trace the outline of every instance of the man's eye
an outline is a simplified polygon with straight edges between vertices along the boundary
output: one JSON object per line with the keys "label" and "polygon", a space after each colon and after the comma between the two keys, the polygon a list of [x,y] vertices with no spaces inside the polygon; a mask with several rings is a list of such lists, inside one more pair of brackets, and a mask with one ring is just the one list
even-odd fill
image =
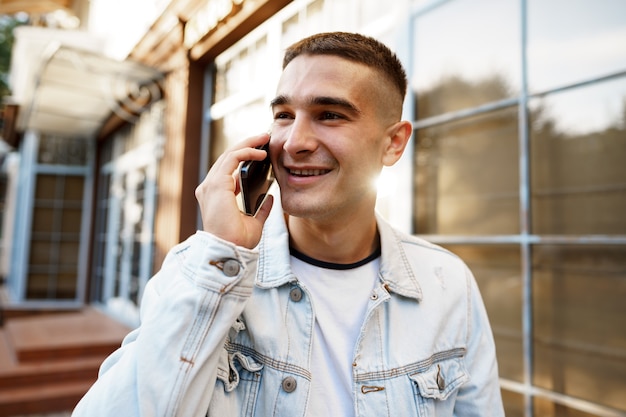
{"label": "man's eye", "polygon": [[322,119],[329,120],[335,119],[339,119],[342,117],[338,114],[333,112],[323,112],[321,116]]}
{"label": "man's eye", "polygon": [[288,113],[280,112],[281,113],[277,113],[274,115],[274,119],[285,119],[289,118],[289,114]]}

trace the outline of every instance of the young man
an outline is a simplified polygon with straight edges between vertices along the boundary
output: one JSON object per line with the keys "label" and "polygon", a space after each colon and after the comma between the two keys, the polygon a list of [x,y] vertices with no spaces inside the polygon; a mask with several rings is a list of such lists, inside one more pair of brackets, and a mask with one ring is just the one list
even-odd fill
{"label": "young man", "polygon": [[[443,249],[394,230],[375,213],[376,190],[371,185],[383,167],[394,164],[402,154],[413,130],[410,122],[400,120],[407,83],[401,63],[388,48],[371,38],[349,33],[325,33],[305,39],[287,49],[276,97],[271,103],[274,119],[270,141],[267,134],[251,137],[223,153],[196,191],[204,229],[171,250],[161,269],[148,284],[141,307],[142,325],[125,339],[122,347],[104,362],[97,382],[78,405],[73,416],[179,416],[183,417],[276,416],[503,416],[493,340],[486,313],[473,277],[462,261]],[[269,141],[272,165],[280,188],[280,205],[268,198],[255,217],[243,215],[236,204],[237,183],[232,176],[242,161],[263,159],[266,152],[255,148]]]}

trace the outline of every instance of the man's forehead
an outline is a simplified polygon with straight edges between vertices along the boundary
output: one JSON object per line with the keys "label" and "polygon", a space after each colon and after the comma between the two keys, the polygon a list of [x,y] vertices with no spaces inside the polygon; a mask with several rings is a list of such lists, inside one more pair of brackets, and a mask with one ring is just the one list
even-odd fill
{"label": "man's forehead", "polygon": [[285,104],[318,105],[337,105],[353,107],[360,107],[355,104],[363,99],[367,90],[371,90],[372,76],[370,68],[339,57],[327,55],[305,55],[294,58],[285,68],[278,83],[276,91],[276,98],[272,101],[272,105]]}
{"label": "man's forehead", "polygon": [[[304,54],[293,59],[283,70],[278,83],[278,88],[280,91],[281,85],[289,89],[291,85],[299,83],[303,86],[309,85],[309,80],[323,80],[329,84],[329,88],[334,88],[348,84],[355,83],[376,76],[374,69],[364,64],[333,55],[316,55]],[[333,86],[333,82],[339,84]],[[316,86],[320,88],[323,86]]]}

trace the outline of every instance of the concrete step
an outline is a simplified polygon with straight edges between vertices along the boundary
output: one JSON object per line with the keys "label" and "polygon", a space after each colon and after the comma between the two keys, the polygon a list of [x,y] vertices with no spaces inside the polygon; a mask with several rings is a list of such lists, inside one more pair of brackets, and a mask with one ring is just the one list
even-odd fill
{"label": "concrete step", "polygon": [[46,384],[53,384],[59,381],[67,381],[88,380],[95,381],[99,367],[102,361],[102,357],[80,357],[61,360],[21,363],[17,361],[15,355],[10,346],[6,336],[6,331],[0,329],[0,393],[4,390],[16,387],[29,387],[38,386]]}
{"label": "concrete step", "polygon": [[71,411],[91,386],[90,382],[79,381],[75,382],[64,382],[36,387],[20,387],[0,390],[0,417],[9,417],[13,416],[37,413],[46,413],[67,411]]}
{"label": "concrete step", "polygon": [[98,369],[105,357],[119,347],[123,338],[130,329],[90,307],[78,312],[40,316],[21,317],[8,320],[0,331],[0,417],[6,417],[26,414],[59,412],[71,410],[97,378]]}
{"label": "concrete step", "polygon": [[94,356],[101,357],[108,355],[120,345],[122,339],[130,331],[127,327],[111,319],[94,309],[88,308],[79,312],[40,316],[17,318],[7,321],[4,326],[7,338],[19,363]]}

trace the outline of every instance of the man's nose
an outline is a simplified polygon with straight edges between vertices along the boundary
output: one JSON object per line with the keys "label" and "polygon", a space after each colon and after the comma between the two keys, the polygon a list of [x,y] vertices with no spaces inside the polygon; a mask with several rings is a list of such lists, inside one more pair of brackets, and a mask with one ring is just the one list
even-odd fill
{"label": "man's nose", "polygon": [[291,155],[295,155],[299,154],[312,152],[317,148],[318,144],[313,128],[310,122],[304,119],[296,119],[289,127],[286,133],[285,141],[283,145],[284,150]]}

